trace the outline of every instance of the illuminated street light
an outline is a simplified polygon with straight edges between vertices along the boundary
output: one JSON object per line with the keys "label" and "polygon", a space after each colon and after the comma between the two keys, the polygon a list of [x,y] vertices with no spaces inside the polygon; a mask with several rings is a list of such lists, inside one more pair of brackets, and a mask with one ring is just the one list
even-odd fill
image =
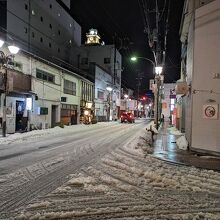
{"label": "illuminated street light", "polygon": [[3,40],[0,40],[0,48],[3,46],[4,42]]}
{"label": "illuminated street light", "polygon": [[138,57],[134,56],[130,58],[132,62],[133,61],[134,62],[138,60],[136,59],[143,59],[149,61],[155,68],[155,62],[150,59],[149,59],[145,57]]}
{"label": "illuminated street light", "polygon": [[162,73],[163,69],[163,67],[161,66],[156,66],[155,68],[155,72],[158,76],[159,75]]}
{"label": "illuminated street light", "polygon": [[19,51],[21,49],[15,46],[11,45],[12,46],[8,46],[8,48],[11,54],[17,54]]}
{"label": "illuminated street light", "polygon": [[156,115],[155,120],[157,130],[158,128],[159,111],[159,105],[160,107],[159,103],[160,89],[161,83],[163,83],[163,76],[159,75],[162,73],[163,69],[163,67],[161,66],[157,66],[157,61],[155,57],[155,62],[150,59],[149,59],[145,57],[137,57],[133,56],[132,58],[131,56],[131,61],[133,61],[133,62],[137,60],[138,59],[143,59],[149,62],[153,65],[155,73],[155,79],[157,87],[157,89],[154,94],[155,98],[155,111]]}
{"label": "illuminated street light", "polygon": [[131,57],[131,61],[136,61],[137,59],[137,57]]}
{"label": "illuminated street light", "polygon": [[108,86],[106,88],[107,91],[111,92],[113,89],[112,87]]}
{"label": "illuminated street light", "polygon": [[126,98],[130,97],[126,94],[124,96],[124,98],[128,99]]}

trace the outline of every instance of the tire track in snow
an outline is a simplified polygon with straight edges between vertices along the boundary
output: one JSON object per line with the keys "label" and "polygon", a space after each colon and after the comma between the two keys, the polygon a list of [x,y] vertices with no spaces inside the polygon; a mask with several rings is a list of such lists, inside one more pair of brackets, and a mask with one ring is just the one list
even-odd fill
{"label": "tire track in snow", "polygon": [[[65,177],[70,173],[77,169],[84,164],[85,161],[89,161],[97,157],[95,150],[91,151],[93,152],[85,151],[87,148],[83,147],[79,153],[76,150],[77,158],[81,153],[84,157],[84,161],[80,161],[80,160],[67,166],[55,170],[55,171],[48,174],[46,180],[42,176],[38,178],[33,182],[27,184],[22,185],[19,189],[17,189],[11,194],[8,197],[8,199],[4,198],[4,202],[1,205],[0,212],[5,211],[9,212],[19,207],[34,198],[41,193],[45,194],[49,192],[53,189],[65,182]],[[105,154],[107,150],[112,147],[114,148],[118,145],[113,145],[123,141],[121,140],[112,141],[112,137],[117,133],[117,136],[123,138],[121,137],[125,136],[125,141],[129,136],[131,134],[127,134],[125,129],[122,135],[120,135],[121,126],[118,128],[113,130],[115,131],[108,135],[108,137],[100,140],[100,142],[97,147],[97,137],[94,138],[95,143],[89,144],[88,148],[92,146],[97,149],[100,154]],[[132,130],[130,127],[126,130]],[[103,136],[102,132],[99,136]],[[137,125],[135,126],[137,130]],[[9,198],[12,198],[11,201]],[[90,155],[87,154],[90,153]]]}
{"label": "tire track in snow", "polygon": [[[39,202],[46,201],[50,203],[47,207],[27,208],[26,212],[33,216],[38,215],[39,219],[63,219],[92,220],[118,219],[123,220],[170,219],[220,219],[220,198],[218,194],[219,178],[219,173],[211,172],[194,168],[174,166],[155,159],[149,156],[140,158],[140,154],[136,154],[125,150],[117,149],[106,156],[101,160],[95,162],[95,159],[81,169],[81,173],[76,173],[74,177],[68,182],[63,185],[63,190],[50,193],[47,197],[42,197]],[[207,181],[208,185],[203,185],[206,176],[210,178]],[[181,186],[182,178],[186,185]],[[126,190],[127,185],[132,190]],[[140,180],[136,183],[137,178]],[[150,187],[146,186],[148,183]]]}

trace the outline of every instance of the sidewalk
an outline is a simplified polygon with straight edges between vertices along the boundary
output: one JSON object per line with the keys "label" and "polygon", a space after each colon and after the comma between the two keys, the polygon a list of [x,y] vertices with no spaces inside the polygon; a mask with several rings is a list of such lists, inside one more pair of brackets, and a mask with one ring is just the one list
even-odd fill
{"label": "sidewalk", "polygon": [[200,168],[209,169],[213,170],[220,171],[220,157],[204,156],[199,156],[194,152],[189,151],[191,150],[179,150],[176,145],[176,140],[179,136],[174,135],[169,133],[169,129],[168,131],[167,129],[169,125],[166,121],[159,131],[159,133],[156,137],[156,139],[154,142],[154,151],[153,155],[157,158],[168,162],[175,163],[181,165],[185,165],[192,166]]}

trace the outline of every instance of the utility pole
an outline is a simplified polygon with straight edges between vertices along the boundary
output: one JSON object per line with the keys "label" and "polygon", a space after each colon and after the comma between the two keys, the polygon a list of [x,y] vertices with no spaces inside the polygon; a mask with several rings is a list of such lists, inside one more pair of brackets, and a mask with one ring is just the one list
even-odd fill
{"label": "utility pole", "polygon": [[[156,13],[156,49],[155,47],[156,53],[156,65],[160,64],[161,62],[161,43],[159,37],[159,15],[158,0],[155,1]],[[155,79],[156,86],[155,103],[155,119],[156,127],[158,130],[159,126],[158,122],[160,118],[159,112],[160,112],[159,108],[160,102],[159,103],[160,95],[160,87],[161,83],[160,80],[160,76],[157,76],[156,74]]]}
{"label": "utility pole", "polygon": [[138,107],[139,103],[140,87],[142,78],[142,74],[138,72],[138,77],[136,78],[137,82],[137,115],[139,118],[139,111]]}
{"label": "utility pole", "polygon": [[7,83],[8,85],[7,80],[8,82],[7,77],[7,65],[6,68],[4,70],[4,91],[3,106],[3,110],[2,125],[2,136],[5,137],[6,137],[6,129],[7,131],[6,124],[6,106],[7,90]]}

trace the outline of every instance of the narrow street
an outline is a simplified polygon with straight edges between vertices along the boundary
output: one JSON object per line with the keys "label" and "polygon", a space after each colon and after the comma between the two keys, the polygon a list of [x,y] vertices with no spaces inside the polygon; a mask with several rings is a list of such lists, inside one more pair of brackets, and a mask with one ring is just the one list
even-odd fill
{"label": "narrow street", "polygon": [[[154,158],[143,150],[146,145],[146,133],[145,128],[150,121],[144,120],[137,120],[135,124],[121,124],[117,122],[104,123],[88,126],[73,126],[74,133],[71,129],[64,132],[27,138],[20,140],[20,145],[18,140],[1,146],[2,155],[0,159],[1,174],[0,179],[0,219],[38,220],[49,219],[78,219],[82,220],[101,219],[139,220],[154,219],[219,219],[220,213],[220,176],[218,172],[203,170],[192,167],[178,166],[163,162]],[[12,154],[9,152],[17,152]]]}
{"label": "narrow street", "polygon": [[0,213],[8,215],[18,208],[29,203],[33,199],[40,196],[43,196],[60,186],[67,181],[68,175],[77,171],[83,166],[88,167],[100,159],[106,154],[111,152],[116,148],[120,147],[133,137],[146,125],[147,121],[143,120],[139,120],[134,124],[121,124],[117,122],[107,123],[101,123],[96,125],[84,126],[76,126],[72,132],[51,134],[37,137],[31,137],[9,144],[1,145],[0,168],[0,185],[1,183],[0,192]]}

